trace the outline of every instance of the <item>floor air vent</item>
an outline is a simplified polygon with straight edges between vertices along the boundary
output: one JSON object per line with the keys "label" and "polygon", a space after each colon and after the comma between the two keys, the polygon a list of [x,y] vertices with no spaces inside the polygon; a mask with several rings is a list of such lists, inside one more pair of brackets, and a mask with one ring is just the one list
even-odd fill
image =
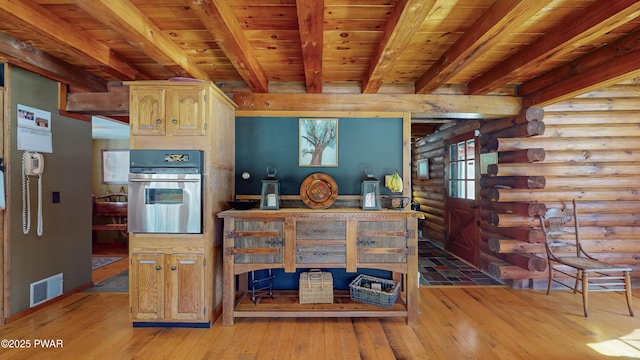
{"label": "floor air vent", "polygon": [[63,274],[61,273],[30,284],[30,307],[32,307],[56,297],[62,294],[63,284]]}

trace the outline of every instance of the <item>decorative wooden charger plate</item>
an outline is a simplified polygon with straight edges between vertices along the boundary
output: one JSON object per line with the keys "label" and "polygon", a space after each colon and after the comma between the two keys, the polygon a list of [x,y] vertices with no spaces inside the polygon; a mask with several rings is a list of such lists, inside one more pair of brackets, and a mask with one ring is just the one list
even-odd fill
{"label": "decorative wooden charger plate", "polygon": [[301,198],[304,204],[313,209],[325,209],[331,206],[337,198],[338,194],[338,186],[334,179],[329,175],[322,173],[314,173],[305,178],[301,185],[300,190]]}

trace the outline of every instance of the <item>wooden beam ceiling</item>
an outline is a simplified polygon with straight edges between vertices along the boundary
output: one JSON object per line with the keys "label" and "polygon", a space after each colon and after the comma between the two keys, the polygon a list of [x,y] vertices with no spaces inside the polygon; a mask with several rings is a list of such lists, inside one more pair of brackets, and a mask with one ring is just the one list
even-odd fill
{"label": "wooden beam ceiling", "polygon": [[573,49],[594,39],[624,24],[640,15],[640,2],[635,0],[613,0],[609,1],[596,1],[575,16],[560,24],[556,28],[537,39],[528,46],[468,83],[470,95],[484,94],[527,73],[535,73],[537,66],[544,60],[565,55]]}
{"label": "wooden beam ceiling", "polygon": [[362,93],[369,94],[378,92],[384,81],[387,75],[394,67],[399,57],[404,51],[411,40],[413,35],[424,21],[436,2],[435,0],[423,1],[425,0],[400,0],[397,3],[387,24],[382,40],[378,46],[374,55],[370,62],[370,66],[367,74],[362,81]]}
{"label": "wooden beam ceiling", "polygon": [[96,41],[84,32],[79,31],[66,21],[47,11],[41,6],[26,0],[3,1],[0,10],[0,18],[11,23],[25,31],[37,33],[43,37],[55,42],[57,47],[86,63],[100,67],[102,71],[118,78],[130,80],[143,77],[139,70],[115,56],[109,47]]}
{"label": "wooden beam ceiling", "polygon": [[75,86],[82,90],[98,92],[106,91],[108,83],[104,80],[79,68],[71,66],[67,63],[63,62],[58,59],[35,48],[30,45],[0,33],[0,58],[3,58],[11,63],[59,82]]}
{"label": "wooden beam ceiling", "polygon": [[322,93],[322,60],[323,48],[324,0],[296,0],[296,6],[298,19],[298,23],[303,59],[306,87],[308,93]]}
{"label": "wooden beam ceiling", "polygon": [[252,91],[259,93],[264,93],[268,92],[268,80],[266,75],[250,46],[232,10],[228,0],[205,1],[201,0],[187,0],[190,5],[206,28],[214,37],[220,47]]}
{"label": "wooden beam ceiling", "polygon": [[467,31],[439,58],[437,62],[424,73],[416,83],[416,93],[430,93],[442,86],[464,67],[470,65],[503,39],[512,33],[515,28],[549,4],[552,0],[509,0],[507,1],[498,1],[476,21],[472,27]]}
{"label": "wooden beam ceiling", "polygon": [[210,80],[209,76],[194,63],[181,49],[130,2],[126,0],[97,0],[93,1],[83,0],[75,0],[77,5],[100,21],[105,25],[141,50],[148,56],[158,63],[170,69],[178,76],[191,77],[204,80]]}

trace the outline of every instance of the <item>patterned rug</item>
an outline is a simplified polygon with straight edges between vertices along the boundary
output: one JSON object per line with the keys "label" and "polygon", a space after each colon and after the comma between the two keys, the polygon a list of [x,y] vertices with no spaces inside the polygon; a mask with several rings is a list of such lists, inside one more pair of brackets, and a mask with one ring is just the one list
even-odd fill
{"label": "patterned rug", "polygon": [[418,249],[419,259],[420,282],[421,286],[456,286],[497,285],[505,285],[500,281],[493,278],[479,269],[475,268],[452,254],[442,249],[433,243],[428,241],[419,241]]}
{"label": "patterned rug", "polygon": [[128,292],[128,270],[123,272],[105,280],[105,281],[98,283],[91,287],[89,287],[82,291],[89,292]]}
{"label": "patterned rug", "polygon": [[92,271],[122,259],[125,257],[109,257],[97,256],[93,256],[92,259]]}

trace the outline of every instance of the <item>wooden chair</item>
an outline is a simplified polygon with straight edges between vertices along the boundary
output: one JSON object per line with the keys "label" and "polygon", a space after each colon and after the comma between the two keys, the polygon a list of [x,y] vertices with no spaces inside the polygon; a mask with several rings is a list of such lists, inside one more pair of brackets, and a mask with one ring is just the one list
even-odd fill
{"label": "wooden chair", "polygon": [[[550,294],[553,282],[572,289],[582,294],[583,302],[584,316],[588,318],[588,295],[590,291],[614,291],[626,293],[626,299],[630,315],[634,316],[632,305],[632,291],[630,281],[631,267],[610,264],[594,258],[584,251],[580,237],[580,232],[576,202],[574,198],[573,203],[573,214],[567,210],[553,209],[548,209],[544,217],[539,215],[541,227],[545,234],[546,239],[545,244],[549,270],[547,294]],[[575,279],[573,286],[569,285],[561,280],[554,277],[554,273],[560,273],[571,279]],[[558,250],[569,247],[575,248],[575,255],[569,255],[565,252],[561,254]],[[572,240],[572,245],[560,240],[566,239],[568,235]],[[573,231],[565,227],[573,220]]]}

